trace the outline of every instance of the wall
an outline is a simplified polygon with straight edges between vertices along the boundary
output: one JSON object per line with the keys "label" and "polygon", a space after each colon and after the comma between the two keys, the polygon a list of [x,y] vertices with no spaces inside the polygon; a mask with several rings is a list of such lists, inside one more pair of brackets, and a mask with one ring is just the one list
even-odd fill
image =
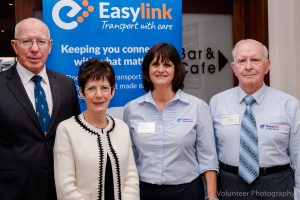
{"label": "wall", "polygon": [[299,22],[300,16],[300,0],[288,0],[284,1],[280,0],[269,0],[268,4],[269,32],[269,46],[271,63],[270,76],[270,85],[281,90],[286,92],[300,99],[300,80],[298,77],[300,73],[300,26]]}

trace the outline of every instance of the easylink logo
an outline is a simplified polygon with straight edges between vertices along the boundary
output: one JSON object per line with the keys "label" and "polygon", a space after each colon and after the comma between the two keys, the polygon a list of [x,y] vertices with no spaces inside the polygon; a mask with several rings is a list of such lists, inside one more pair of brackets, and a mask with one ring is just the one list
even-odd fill
{"label": "easylink logo", "polygon": [[153,7],[152,8],[150,3],[142,3],[141,2],[140,7],[121,7],[110,6],[110,2],[99,2],[99,17],[103,19],[104,18],[109,19],[131,19],[132,22],[136,22],[137,18],[139,17],[142,19],[150,19],[148,20],[155,19],[169,20],[173,19],[172,14],[172,8],[167,8],[167,6],[164,2],[161,6],[161,8]]}
{"label": "easylink logo", "polygon": [[[109,2],[99,2],[99,19],[128,19],[135,23],[138,18],[142,20],[152,20],[156,19],[165,20],[173,20],[172,13],[172,8],[168,8],[166,3],[164,3],[159,7],[152,7],[150,3],[142,3],[137,7],[123,7],[111,6]],[[88,17],[90,13],[94,11],[94,6],[90,5],[87,0],[82,0],[82,5],[85,9],[83,12],[81,11],[83,8],[72,0],[59,0],[54,6],[52,11],[52,15],[53,19],[57,26],[63,29],[68,30],[75,29],[78,25],[78,23],[81,23],[85,20],[83,19]],[[60,11],[65,7],[71,7],[70,11],[67,13],[67,17],[74,18],[79,12],[83,14],[79,16],[74,21],[68,22],[63,21],[60,17]]]}
{"label": "easylink logo", "polygon": [[[52,12],[52,17],[56,25],[63,29],[68,30],[75,29],[78,25],[78,23],[81,23],[85,20],[83,19],[88,17],[90,13],[94,11],[94,6],[90,5],[88,1],[86,0],[81,1],[82,7],[72,0],[59,0],[54,6]],[[69,12],[67,13],[67,17],[72,18],[76,17],[77,15],[76,20],[74,20],[70,22],[66,22],[61,19],[60,15],[60,11],[66,7],[67,7],[71,8]],[[82,15],[77,16],[80,11]]]}

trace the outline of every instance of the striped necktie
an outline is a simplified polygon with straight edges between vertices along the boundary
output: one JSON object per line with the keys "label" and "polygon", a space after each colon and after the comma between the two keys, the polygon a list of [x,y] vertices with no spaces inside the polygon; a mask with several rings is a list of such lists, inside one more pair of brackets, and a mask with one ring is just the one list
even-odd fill
{"label": "striped necktie", "polygon": [[48,105],[46,100],[46,96],[44,91],[41,85],[41,81],[42,77],[38,75],[36,75],[32,77],[32,81],[35,83],[35,87],[34,92],[35,96],[36,114],[38,118],[38,120],[41,126],[44,133],[45,134],[47,134],[48,130],[48,126],[50,119],[50,117],[48,109]]}
{"label": "striped necktie", "polygon": [[249,95],[244,98],[244,103],[246,104],[246,108],[241,124],[240,147],[240,153],[239,158],[240,162],[239,169],[239,175],[249,184],[253,182],[259,175],[259,162],[258,147],[258,143],[256,123],[254,116],[251,109],[251,104],[255,103],[255,99],[250,95]]}

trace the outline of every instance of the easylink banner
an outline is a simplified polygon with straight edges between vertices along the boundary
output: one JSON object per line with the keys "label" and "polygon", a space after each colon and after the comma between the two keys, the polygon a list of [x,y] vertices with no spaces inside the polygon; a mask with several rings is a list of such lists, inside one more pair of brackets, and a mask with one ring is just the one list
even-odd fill
{"label": "easylink banner", "polygon": [[[104,1],[96,0],[43,0],[43,20],[49,26],[53,43],[52,51],[47,63],[48,68],[61,73],[75,80],[77,85],[77,75],[79,67],[84,61],[90,58],[94,58],[108,61],[114,68],[116,75],[116,93],[110,105],[112,107],[123,107],[127,102],[144,94],[141,71],[141,64],[144,56],[151,46],[157,43],[162,42],[172,43],[181,55],[182,37],[182,30],[181,26],[182,18],[182,2],[171,0],[108,0]],[[80,100],[81,108],[85,109],[84,101]]]}

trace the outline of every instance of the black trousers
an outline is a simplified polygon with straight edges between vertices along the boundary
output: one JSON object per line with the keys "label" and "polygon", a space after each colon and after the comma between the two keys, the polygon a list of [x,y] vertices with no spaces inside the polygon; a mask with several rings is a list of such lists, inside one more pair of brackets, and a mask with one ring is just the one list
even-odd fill
{"label": "black trousers", "polygon": [[140,194],[141,200],[204,200],[204,190],[203,183],[200,177],[196,178],[196,179],[189,183],[176,185],[161,185],[151,184],[143,182],[140,182]]}
{"label": "black trousers", "polygon": [[295,181],[294,180],[294,173],[292,169],[288,169],[281,172],[270,174],[263,176],[259,176],[254,182],[249,185],[238,175],[220,170],[218,177],[218,195],[220,200],[294,200],[293,194]]}

